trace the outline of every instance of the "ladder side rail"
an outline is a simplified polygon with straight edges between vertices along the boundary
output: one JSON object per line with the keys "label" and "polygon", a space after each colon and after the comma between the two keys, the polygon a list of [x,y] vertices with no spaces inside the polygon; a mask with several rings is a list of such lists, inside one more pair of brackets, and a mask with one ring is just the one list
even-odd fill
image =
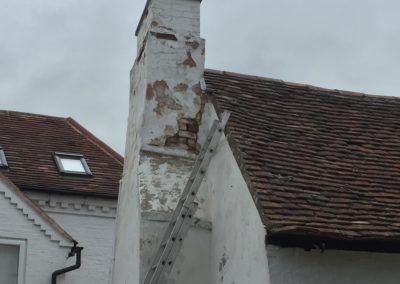
{"label": "ladder side rail", "polygon": [[[183,240],[177,237],[172,240],[172,238],[165,243],[165,246],[161,253],[161,256],[159,262],[154,265],[148,273],[145,280],[145,284],[151,283],[152,284],[159,283],[160,276],[164,273],[165,268],[167,265],[171,265],[173,264],[167,262],[167,257],[173,249],[174,245],[175,247],[177,242],[181,243]],[[175,227],[178,233],[181,229],[181,225],[182,226],[184,222],[184,218],[180,218],[181,222]],[[187,208],[181,208],[185,215],[187,213],[189,209]],[[177,232],[175,236],[178,236]],[[171,235],[174,233],[173,231]]]}
{"label": "ladder side rail", "polygon": [[[160,283],[161,278],[166,276],[171,270],[175,260],[183,243],[183,239],[186,235],[192,222],[192,219],[197,209],[193,202],[199,189],[207,168],[216,150],[229,117],[229,113],[224,113],[219,123],[217,131],[212,137],[209,147],[204,147],[205,151],[207,151],[200,167],[200,176],[197,175],[192,185],[184,206],[180,213],[182,215],[179,217],[183,219],[179,226],[175,227],[168,239],[169,240],[175,239],[163,255],[162,259],[161,268],[154,272],[154,280],[156,281],[151,283]],[[166,254],[168,258],[164,258]]]}
{"label": "ladder side rail", "polygon": [[171,244],[169,241],[171,237],[172,232],[175,227],[180,228],[183,222],[179,217],[183,214],[181,212],[184,207],[184,205],[186,198],[201,167],[203,158],[207,154],[207,150],[217,129],[219,122],[218,120],[215,120],[212,125],[206,140],[197,158],[190,176],[188,181],[183,192],[182,193],[182,197],[179,201],[172,215],[168,226],[164,235],[149,271],[146,276],[144,283],[154,283],[150,281],[153,279],[155,274],[158,274],[158,269],[162,266],[162,262],[163,256],[168,255],[171,248]]}
{"label": "ladder side rail", "polygon": [[181,201],[185,201],[192,186],[196,177],[201,169],[202,162],[204,157],[207,153],[208,148],[212,141],[212,138],[217,130],[218,125],[219,121],[215,120],[213,123],[208,136],[205,143],[200,152],[197,158],[194,166],[187,183],[181,195],[182,197],[179,201],[173,215],[171,217],[171,221],[175,220],[181,208],[184,204],[184,203],[186,203]]}
{"label": "ladder side rail", "polygon": [[203,146],[197,159],[194,166],[188,181],[182,194],[182,198],[179,200],[177,205],[170,219],[169,225],[160,244],[165,243],[168,239],[170,235],[173,226],[178,217],[183,206],[189,191],[193,184],[195,178],[200,170],[201,166],[202,160],[212,140],[214,134],[217,129],[219,121],[215,120],[213,123],[206,141],[204,146]]}
{"label": "ladder side rail", "polygon": [[[189,231],[191,225],[193,221],[193,218],[186,218],[186,219],[182,225],[180,230],[176,238],[178,241],[175,242],[170,252],[165,265],[163,271],[160,272],[159,277],[155,283],[163,283],[164,278],[170,273],[173,267],[175,260],[177,257],[181,248],[183,245],[183,241],[184,239],[187,235]],[[189,215],[194,216],[195,213],[197,209],[196,209],[194,205],[192,206],[195,208],[189,208],[187,212],[188,217]]]}

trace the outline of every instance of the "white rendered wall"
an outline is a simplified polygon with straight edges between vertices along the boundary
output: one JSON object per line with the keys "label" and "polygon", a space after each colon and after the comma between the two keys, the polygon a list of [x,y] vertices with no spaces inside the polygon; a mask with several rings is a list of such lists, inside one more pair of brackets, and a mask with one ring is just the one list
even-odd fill
{"label": "white rendered wall", "polygon": [[[21,211],[17,210],[15,205],[10,204],[8,200],[4,198],[4,194],[0,194],[0,239],[9,239],[26,240],[26,246],[25,284],[50,284],[53,271],[70,265],[66,258],[71,248],[59,246],[58,242],[54,242],[47,236],[31,221],[24,216]],[[69,279],[70,274],[59,278],[58,283],[62,284],[73,283]]]}
{"label": "white rendered wall", "polygon": [[[139,284],[140,248],[140,209],[139,200],[138,177],[139,154],[141,145],[141,139],[140,132],[143,119],[144,97],[137,96],[131,91],[130,97],[128,125],[125,151],[124,170],[122,180],[120,187],[118,202],[117,221],[115,248],[115,259],[113,269],[113,284],[123,284],[127,283],[134,284]],[[144,72],[131,72],[131,90],[134,85],[137,89],[145,89]]]}
{"label": "white rendered wall", "polygon": [[[210,251],[211,233],[210,228],[197,226],[190,228],[188,234],[185,238],[182,247],[171,272],[163,284],[209,284],[209,269]],[[162,237],[162,233],[167,228],[169,218],[162,219],[155,216],[145,216],[142,220],[142,232],[141,247],[141,280],[142,282],[151,265],[153,259]]]}
{"label": "white rendered wall", "polygon": [[206,177],[208,186],[211,191],[212,197],[211,211],[213,228],[211,242],[210,276],[211,278],[210,283],[215,284],[219,283],[234,284],[267,284],[271,283],[269,279],[267,254],[264,241],[266,232],[264,227],[246,184],[237,165],[232,152],[225,137],[223,137],[218,148],[216,155],[211,162]]}
{"label": "white rendered wall", "polygon": [[400,254],[371,253],[367,252],[335,251],[326,251],[322,252],[317,250],[309,251],[308,252],[297,248],[280,248],[273,246],[268,246],[268,258],[270,270],[271,284],[278,284],[348,284],[396,284],[400,283]]}

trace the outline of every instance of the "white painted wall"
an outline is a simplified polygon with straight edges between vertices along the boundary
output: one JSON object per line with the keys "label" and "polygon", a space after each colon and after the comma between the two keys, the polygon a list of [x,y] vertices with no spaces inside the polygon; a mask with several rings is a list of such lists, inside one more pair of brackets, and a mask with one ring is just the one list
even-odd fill
{"label": "white painted wall", "polygon": [[62,213],[48,213],[52,218],[79,242],[79,246],[85,247],[82,253],[82,264],[80,268],[69,275],[69,279],[70,283],[79,284],[93,283],[100,284],[110,284],[110,271],[112,266],[114,254],[113,250],[115,229],[115,219],[113,218],[94,216],[74,215]]}
{"label": "white painted wall", "polygon": [[213,229],[211,238],[210,283],[243,284],[247,283],[256,284],[266,284],[271,283],[269,279],[268,262],[264,240],[266,232],[256,207],[235,160],[232,152],[224,135],[215,156],[211,162],[206,177],[208,186],[212,196],[211,201],[211,212]]}
{"label": "white painted wall", "polygon": [[[182,248],[177,258],[173,268],[167,279],[165,280],[164,284],[202,284],[209,283],[209,270],[210,250],[211,234],[210,227],[195,226],[190,228],[187,236],[185,237]],[[163,236],[162,234],[165,230],[168,224],[169,216],[164,214],[164,219],[160,215],[158,219],[156,215],[143,217],[142,220],[141,257],[141,281],[143,281],[145,276],[151,265],[154,256]]]}
{"label": "white painted wall", "polygon": [[279,248],[275,246],[268,246],[268,258],[270,270],[271,283],[274,284],[344,284],[375,284],[379,283],[384,284],[396,284],[400,283],[400,254],[392,254],[363,252],[341,251],[332,251],[330,250],[322,252],[317,250],[309,251],[308,252],[297,248]]}
{"label": "white painted wall", "polygon": [[[0,239],[14,239],[26,241],[26,257],[25,274],[26,284],[51,284],[51,273],[56,270],[70,265],[66,258],[70,250],[68,247],[60,247],[58,242],[51,241],[49,237],[39,230],[39,227],[25,217],[20,210],[17,210],[15,205],[10,204],[9,200],[4,198],[4,194],[0,193]],[[69,275],[64,277],[60,277],[58,283],[62,284],[73,283],[69,281]]]}
{"label": "white painted wall", "polygon": [[[79,242],[79,246],[84,247],[82,254],[82,263],[79,269],[68,273],[68,279],[69,283],[80,284],[92,283],[101,284],[107,284],[111,283],[111,271],[114,255],[113,247],[114,249],[116,222],[116,213],[117,201],[112,199],[80,196],[78,195],[65,195],[34,192],[27,192],[30,198],[36,202],[39,206],[65,230]],[[70,258],[69,263],[73,264],[76,258]]]}

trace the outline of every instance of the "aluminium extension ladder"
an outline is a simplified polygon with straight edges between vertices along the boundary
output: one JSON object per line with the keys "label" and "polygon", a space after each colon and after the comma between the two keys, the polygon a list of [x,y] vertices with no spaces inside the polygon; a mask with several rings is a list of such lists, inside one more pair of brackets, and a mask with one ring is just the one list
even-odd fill
{"label": "aluminium extension ladder", "polygon": [[162,284],[168,274],[171,270],[187,233],[192,222],[192,218],[197,210],[197,205],[194,201],[206,171],[213,155],[219,143],[221,136],[224,132],[225,127],[231,113],[225,111],[222,115],[220,121],[215,120],[212,125],[207,138],[198,156],[188,181],[170,221],[152,264],[143,283],[146,284]]}

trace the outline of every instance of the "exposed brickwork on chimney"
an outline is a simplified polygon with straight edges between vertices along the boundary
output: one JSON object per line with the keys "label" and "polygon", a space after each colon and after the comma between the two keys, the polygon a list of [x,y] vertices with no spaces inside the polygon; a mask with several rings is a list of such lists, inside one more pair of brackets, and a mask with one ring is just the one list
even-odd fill
{"label": "exposed brickwork on chimney", "polygon": [[167,137],[165,142],[165,146],[176,146],[183,149],[197,152],[199,147],[197,142],[198,136],[199,124],[197,120],[193,118],[182,118],[178,120],[178,125],[179,129],[177,133],[173,136]]}

